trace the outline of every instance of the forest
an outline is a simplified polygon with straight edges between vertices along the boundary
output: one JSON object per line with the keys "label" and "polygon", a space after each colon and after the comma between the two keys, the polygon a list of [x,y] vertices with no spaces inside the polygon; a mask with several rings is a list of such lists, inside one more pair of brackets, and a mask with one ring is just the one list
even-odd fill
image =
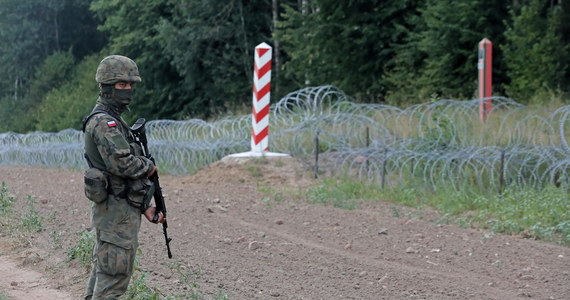
{"label": "forest", "polygon": [[568,103],[570,91],[570,0],[519,0],[505,1],[481,0],[181,0],[0,0],[0,132],[56,132],[68,128],[80,129],[83,117],[90,112],[98,96],[95,72],[100,61],[108,55],[117,54],[128,56],[137,62],[143,82],[136,86],[134,100],[125,118],[130,122],[137,118],[182,120],[191,118],[212,119],[249,113],[251,109],[254,47],[264,41],[273,47],[271,95],[274,102],[290,92],[310,86],[333,85],[358,102],[387,104],[400,107],[442,99],[469,100],[477,97],[477,47],[484,37],[493,42],[493,95],[507,97],[524,104]]}

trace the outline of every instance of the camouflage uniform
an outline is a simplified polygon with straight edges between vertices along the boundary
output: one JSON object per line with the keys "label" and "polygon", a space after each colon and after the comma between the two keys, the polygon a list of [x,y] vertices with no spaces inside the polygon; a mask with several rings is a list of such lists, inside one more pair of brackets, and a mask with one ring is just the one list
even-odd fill
{"label": "camouflage uniform", "polygon": [[[116,299],[126,291],[132,273],[135,256],[138,245],[138,237],[141,221],[141,213],[145,208],[132,206],[129,201],[140,201],[148,180],[147,175],[154,167],[153,163],[143,156],[139,147],[135,144],[129,128],[119,116],[126,109],[130,99],[117,99],[114,95],[114,88],[105,85],[114,83],[104,81],[110,76],[132,82],[140,81],[135,63],[127,57],[113,56],[103,59],[97,73],[97,80],[101,85],[101,94],[93,111],[103,111],[107,113],[95,113],[84,123],[86,156],[91,167],[101,170],[107,179],[107,196],[101,203],[93,203],[92,212],[92,223],[96,231],[96,242],[93,254],[93,266],[84,299]],[[104,70],[119,71],[115,74],[104,74]],[[126,60],[128,69],[123,65]]]}

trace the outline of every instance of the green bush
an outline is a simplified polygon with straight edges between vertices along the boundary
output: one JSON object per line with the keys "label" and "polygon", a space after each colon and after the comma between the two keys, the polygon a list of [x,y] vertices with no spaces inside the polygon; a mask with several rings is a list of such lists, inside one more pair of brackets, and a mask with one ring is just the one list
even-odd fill
{"label": "green bush", "polygon": [[3,109],[0,109],[0,132],[5,132],[9,131],[18,132],[24,132],[28,131],[28,121],[29,121],[23,106],[20,104],[19,100],[14,100],[14,97],[10,95],[0,98],[0,107]]}
{"label": "green bush", "polygon": [[37,118],[31,118],[31,116],[38,115],[38,109],[41,105],[42,102],[51,91],[59,88],[65,83],[70,81],[75,64],[75,60],[73,56],[70,52],[57,52],[46,58],[46,59],[36,72],[35,78],[31,85],[25,103],[29,103],[25,109],[27,111],[26,118],[28,124],[27,131],[35,130],[39,119]]}
{"label": "green bush", "polygon": [[[520,102],[525,102],[536,95],[558,90],[564,85],[563,79],[565,70],[568,66],[567,55],[569,48],[562,40],[559,30],[562,12],[559,6],[548,9],[544,9],[548,4],[540,0],[532,0],[527,5],[523,6],[518,14],[513,13],[513,22],[508,27],[505,33],[507,43],[500,46],[504,53],[508,76],[511,81],[506,87],[508,95]],[[542,16],[547,10],[547,17]]]}
{"label": "green bush", "polygon": [[50,56],[39,66],[31,83],[27,94],[20,96],[18,100],[14,100],[12,96],[8,96],[0,100],[0,105],[4,108],[5,114],[0,115],[0,132],[5,131],[12,131],[25,133],[36,130],[38,121],[40,120],[38,110],[46,95],[51,91],[60,87],[61,85],[70,80],[70,74],[74,67],[75,62],[71,53],[67,52],[56,52]]}
{"label": "green bush", "polygon": [[98,96],[98,86],[94,79],[94,75],[100,60],[97,55],[87,57],[74,68],[67,82],[60,87],[52,90],[48,93],[34,115],[37,120],[36,130],[48,132],[55,132],[70,128],[81,129],[83,118],[90,112],[94,105]]}

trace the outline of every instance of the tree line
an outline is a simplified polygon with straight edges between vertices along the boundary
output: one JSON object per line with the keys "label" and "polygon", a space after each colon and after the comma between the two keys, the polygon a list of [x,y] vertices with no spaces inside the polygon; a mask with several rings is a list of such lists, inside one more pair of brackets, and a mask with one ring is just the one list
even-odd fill
{"label": "tree line", "polygon": [[287,93],[308,86],[335,85],[357,101],[391,104],[400,107],[442,98],[467,99],[477,98],[477,49],[479,41],[486,37],[493,42],[493,95],[511,97],[521,103],[546,103],[555,99],[564,101],[570,89],[570,0],[292,0],[129,0],[117,1],[95,0],[0,0],[0,132],[58,131],[67,128],[80,128],[82,118],[92,109],[99,90],[94,79],[98,63],[107,55],[118,54],[129,56],[138,63],[143,82],[136,87],[135,98],[126,119],[131,121],[138,116],[154,119],[214,118],[228,114],[249,112],[251,105],[254,47],[264,41],[273,46],[272,99],[279,99]]}

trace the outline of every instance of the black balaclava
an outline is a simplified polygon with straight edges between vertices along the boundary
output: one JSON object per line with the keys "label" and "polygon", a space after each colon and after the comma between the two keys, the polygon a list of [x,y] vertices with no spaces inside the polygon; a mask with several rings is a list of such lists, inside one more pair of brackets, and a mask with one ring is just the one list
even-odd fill
{"label": "black balaclava", "polygon": [[98,98],[97,103],[102,105],[116,113],[120,114],[124,112],[129,110],[128,106],[133,98],[134,90],[132,89],[116,89],[114,85],[101,84],[100,89],[99,100]]}

